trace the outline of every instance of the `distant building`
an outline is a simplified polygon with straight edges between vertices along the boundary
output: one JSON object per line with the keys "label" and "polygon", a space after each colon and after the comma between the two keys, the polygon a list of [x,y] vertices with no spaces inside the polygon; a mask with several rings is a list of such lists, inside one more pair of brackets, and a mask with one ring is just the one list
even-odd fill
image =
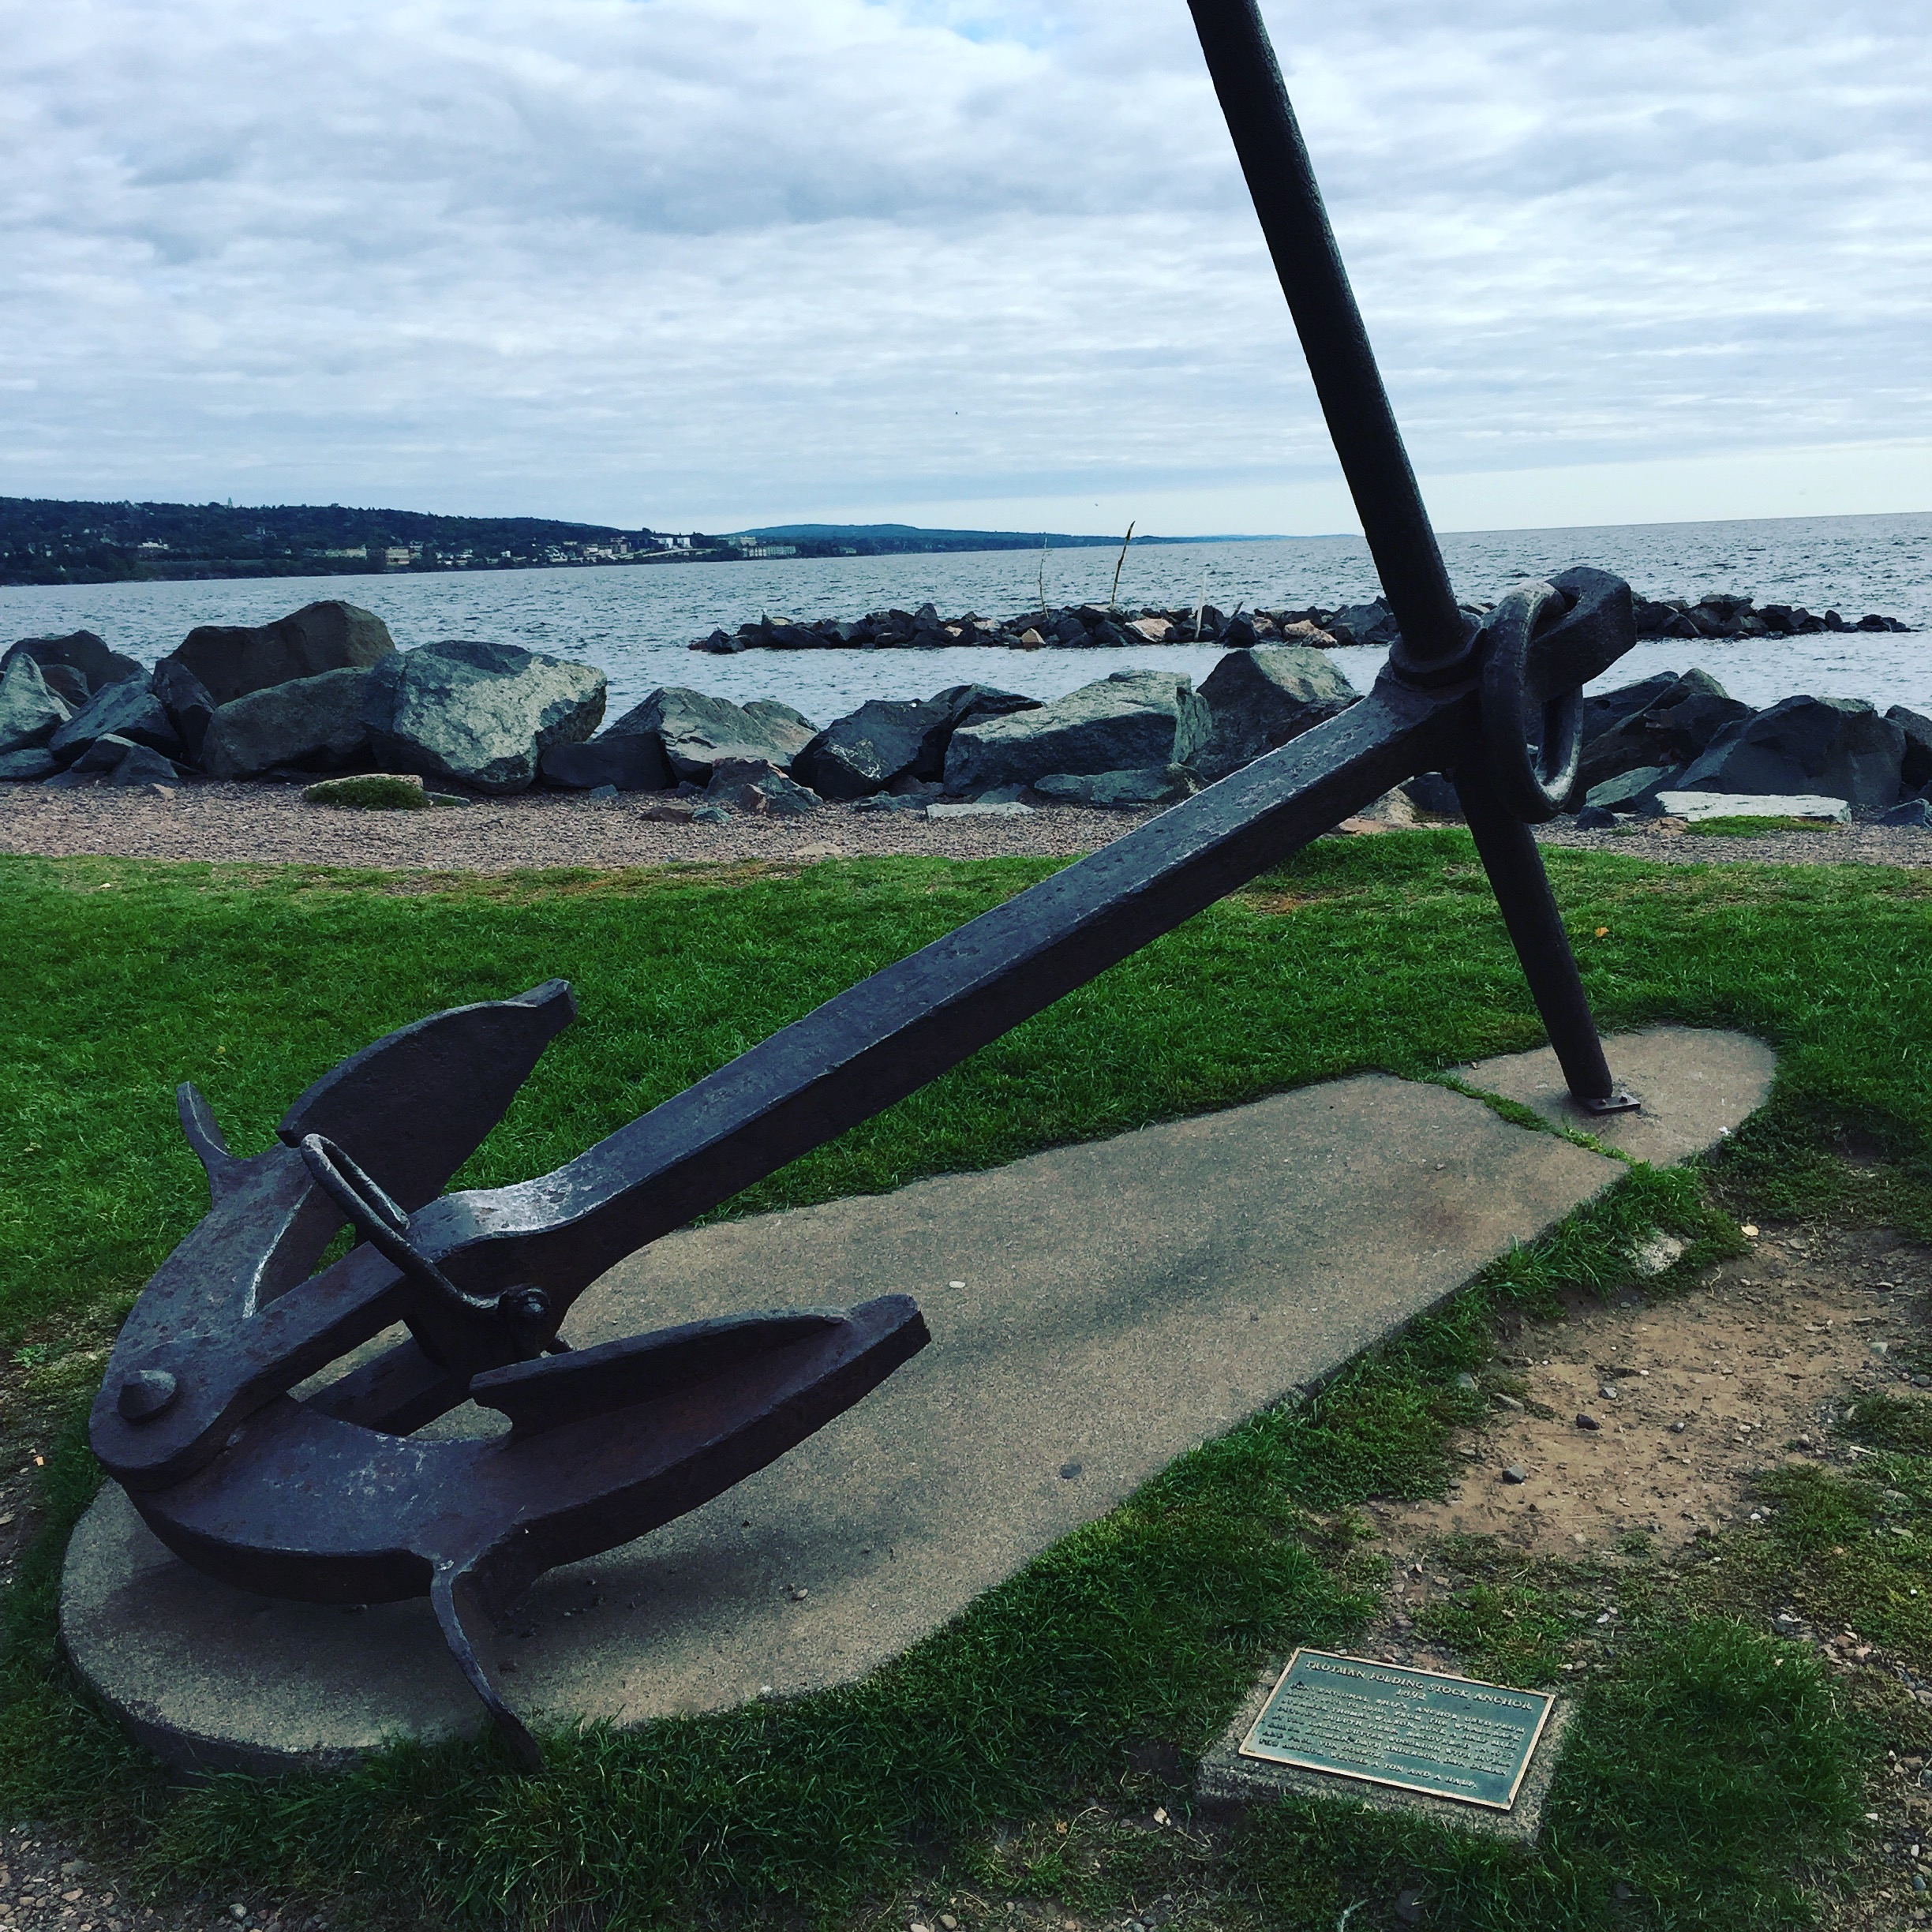
{"label": "distant building", "polygon": [[765,559],[795,556],[798,552],[795,545],[749,543],[739,545],[741,556],[747,559]]}

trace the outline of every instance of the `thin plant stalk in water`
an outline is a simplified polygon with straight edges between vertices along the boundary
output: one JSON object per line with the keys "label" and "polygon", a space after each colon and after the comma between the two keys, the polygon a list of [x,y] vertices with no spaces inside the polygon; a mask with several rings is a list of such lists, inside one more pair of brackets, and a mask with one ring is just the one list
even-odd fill
{"label": "thin plant stalk in water", "polygon": [[1043,622],[1048,616],[1045,586],[1045,572],[1047,550],[1047,536],[1043,532],[1039,568],[1038,593],[1040,613]]}
{"label": "thin plant stalk in water", "polygon": [[1122,569],[1135,525],[1135,520],[1130,520],[1117,563],[1110,595],[1109,610],[1117,609],[1118,586]]}

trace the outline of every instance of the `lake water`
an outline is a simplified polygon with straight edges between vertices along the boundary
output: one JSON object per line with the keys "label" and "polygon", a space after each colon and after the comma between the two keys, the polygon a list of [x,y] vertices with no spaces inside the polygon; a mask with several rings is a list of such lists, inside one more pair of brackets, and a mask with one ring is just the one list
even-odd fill
{"label": "lake water", "polygon": [[[0,587],[0,639],[89,628],[132,656],[151,663],[200,623],[261,623],[320,597],[342,597],[377,612],[403,648],[451,636],[483,637],[597,665],[610,676],[612,716],[661,685],[679,683],[736,700],[777,697],[823,723],[869,698],[920,696],[951,683],[979,680],[1048,699],[1121,668],[1163,666],[1203,677],[1222,654],[1215,646],[1151,647],[1129,651],[965,650],[749,653],[724,658],[687,650],[691,639],[760,616],[856,617],[874,608],[934,602],[944,615],[1007,616],[1037,605],[1042,559],[1032,551],[929,556],[59,587]],[[1732,592],[1856,617],[1875,611],[1913,624],[1913,635],[1831,634],[1780,642],[1676,641],[1641,645],[1601,684],[1700,665],[1743,701],[1761,706],[1796,692],[1858,697],[1932,712],[1932,514],[1451,534],[1442,543],[1459,595],[1485,601],[1519,578],[1585,562],[1616,571],[1651,597]],[[1129,552],[1120,582],[1122,604],[1302,606],[1367,600],[1379,590],[1365,544],[1354,537],[1151,546]],[[1050,552],[1044,566],[1049,604],[1106,599],[1118,552],[1096,549]],[[1381,653],[1350,650],[1335,654],[1359,689],[1372,682]]]}

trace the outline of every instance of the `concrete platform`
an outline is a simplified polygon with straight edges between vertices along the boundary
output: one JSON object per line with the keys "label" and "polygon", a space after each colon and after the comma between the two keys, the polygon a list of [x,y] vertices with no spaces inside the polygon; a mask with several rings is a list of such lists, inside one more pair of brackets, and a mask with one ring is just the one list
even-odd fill
{"label": "concrete platform", "polygon": [[1587,1115],[1571,1098],[1551,1048],[1482,1061],[1455,1070],[1464,1084],[1527,1106],[1553,1124],[1583,1132],[1631,1158],[1659,1165],[1672,1164],[1709,1148],[1768,1099],[1777,1069],[1773,1049],[1745,1034],[1661,1025],[1613,1037],[1607,1044],[1614,1076],[1643,1103],[1638,1112],[1602,1116]]}
{"label": "concrete platform", "polygon": [[[650,1537],[541,1580],[507,1621],[497,1651],[511,1699],[536,1724],[601,1718],[623,1724],[853,1681],[945,1623],[1068,1531],[1103,1514],[1180,1454],[1339,1365],[1458,1289],[1512,1242],[1531,1239],[1617,1178],[1618,1163],[1559,1138],[1508,1125],[1480,1102],[1440,1088],[1370,1074],[884,1195],[679,1233],[620,1266],[578,1304],[566,1333],[580,1344],[716,1312],[911,1291],[925,1311],[934,1343],[873,1395],[773,1467]],[[421,1601],[348,1611],[256,1597],[210,1581],[169,1555],[110,1485],[74,1534],[64,1581],[61,1627],[78,1668],[148,1744],[177,1765],[279,1769],[339,1765],[399,1734],[432,1739],[476,1728],[480,1713]],[[1656,1106],[1688,1118],[1687,1090],[1745,1091],[1698,1069],[1732,1063],[1730,1035],[1681,1036],[1644,1076]],[[438,1427],[476,1429],[496,1419],[469,1408]],[[1497,1087],[1516,1076],[1506,1062],[1485,1074]]]}

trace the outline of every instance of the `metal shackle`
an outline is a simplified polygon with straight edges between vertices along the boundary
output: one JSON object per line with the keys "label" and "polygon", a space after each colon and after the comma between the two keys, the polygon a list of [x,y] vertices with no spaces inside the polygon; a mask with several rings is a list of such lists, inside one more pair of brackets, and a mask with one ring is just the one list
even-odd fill
{"label": "metal shackle", "polygon": [[1499,799],[1514,818],[1531,825],[1551,820],[1563,810],[1578,773],[1582,741],[1582,689],[1575,687],[1540,705],[1532,706],[1528,675],[1531,650],[1538,635],[1566,615],[1574,601],[1547,581],[1529,581],[1515,586],[1496,605],[1485,624],[1486,646],[1481,681],[1481,732],[1489,778]]}

